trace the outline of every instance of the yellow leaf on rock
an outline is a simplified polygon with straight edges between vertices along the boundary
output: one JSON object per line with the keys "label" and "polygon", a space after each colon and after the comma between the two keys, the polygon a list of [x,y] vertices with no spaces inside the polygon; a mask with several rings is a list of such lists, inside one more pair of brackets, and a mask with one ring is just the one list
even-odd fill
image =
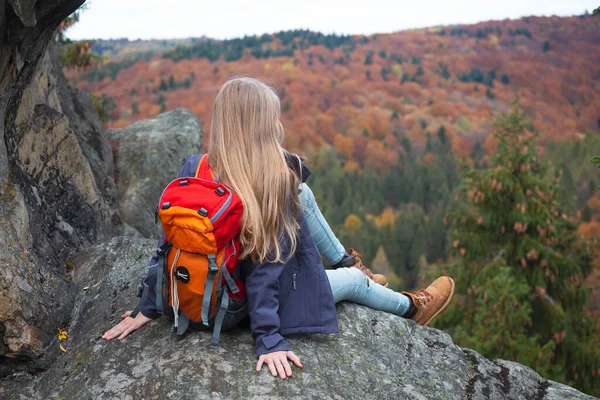
{"label": "yellow leaf on rock", "polygon": [[59,341],[65,340],[69,338],[69,336],[66,330],[65,330],[58,328],[58,334],[57,336]]}
{"label": "yellow leaf on rock", "polygon": [[59,344],[60,349],[64,352],[66,352],[66,348],[61,344],[60,346]]}

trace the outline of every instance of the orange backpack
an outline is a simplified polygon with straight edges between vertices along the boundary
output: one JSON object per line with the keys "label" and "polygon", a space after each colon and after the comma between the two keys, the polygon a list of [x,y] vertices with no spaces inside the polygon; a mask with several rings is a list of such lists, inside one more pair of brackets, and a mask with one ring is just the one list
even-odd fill
{"label": "orange backpack", "polygon": [[183,335],[191,321],[213,329],[213,339],[210,347],[217,347],[221,326],[231,296],[241,301],[246,298],[244,284],[238,279],[234,279],[239,262],[240,243],[238,234],[240,230],[243,207],[241,199],[224,185],[220,184],[212,172],[205,154],[200,160],[195,176],[191,178],[178,178],[167,185],[160,198],[158,208],[158,217],[162,223],[166,241],[159,249],[159,261],[156,288],[157,308],[160,315],[164,312],[163,308],[174,315],[174,331]]}

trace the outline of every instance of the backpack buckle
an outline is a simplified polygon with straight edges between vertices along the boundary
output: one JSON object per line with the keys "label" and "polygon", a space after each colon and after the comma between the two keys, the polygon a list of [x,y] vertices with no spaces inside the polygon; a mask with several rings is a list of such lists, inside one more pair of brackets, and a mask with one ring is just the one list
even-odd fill
{"label": "backpack buckle", "polygon": [[208,211],[203,207],[198,210],[198,214],[204,217],[206,217],[208,215]]}
{"label": "backpack buckle", "polygon": [[225,193],[224,189],[221,187],[217,187],[217,189],[215,189],[216,194],[220,196],[223,196]]}

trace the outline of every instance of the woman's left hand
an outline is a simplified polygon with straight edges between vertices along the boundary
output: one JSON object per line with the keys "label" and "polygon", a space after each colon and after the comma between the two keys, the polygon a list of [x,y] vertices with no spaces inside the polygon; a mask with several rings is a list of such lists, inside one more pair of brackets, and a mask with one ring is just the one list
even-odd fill
{"label": "woman's left hand", "polygon": [[301,368],[303,367],[299,358],[291,351],[276,351],[278,352],[269,353],[261,355],[257,363],[256,370],[258,373],[261,369],[262,365],[266,363],[272,375],[275,376],[279,375],[282,380],[292,376],[292,371],[288,359],[292,361],[297,367]]}

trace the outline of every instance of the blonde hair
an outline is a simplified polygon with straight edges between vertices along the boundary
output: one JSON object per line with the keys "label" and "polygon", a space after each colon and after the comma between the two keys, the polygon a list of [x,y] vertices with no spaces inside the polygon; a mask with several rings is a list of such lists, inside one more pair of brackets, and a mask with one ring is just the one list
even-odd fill
{"label": "blonde hair", "polygon": [[[283,262],[293,255],[297,246],[297,234],[299,227],[296,218],[300,211],[298,195],[298,177],[287,168],[285,152],[281,145],[284,137],[284,131],[280,119],[280,101],[274,90],[265,84],[253,78],[242,77],[229,80],[221,88],[214,103],[208,150],[209,163],[221,182],[231,188],[242,200],[244,206],[240,236],[241,244],[241,259],[249,255],[254,262],[266,260],[273,262]],[[290,246],[281,247],[284,242]]]}

